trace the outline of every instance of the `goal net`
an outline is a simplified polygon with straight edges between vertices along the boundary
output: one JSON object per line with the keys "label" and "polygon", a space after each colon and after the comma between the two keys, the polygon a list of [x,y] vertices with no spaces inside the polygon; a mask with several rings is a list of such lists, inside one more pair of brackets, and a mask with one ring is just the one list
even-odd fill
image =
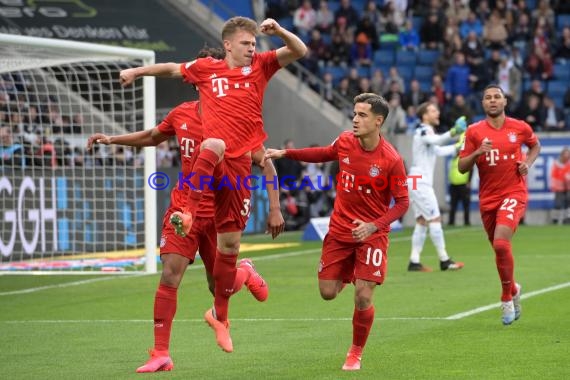
{"label": "goal net", "polygon": [[154,63],[154,52],[150,51],[67,41],[0,34],[0,273],[122,273],[138,271],[156,272],[156,194],[145,182],[155,170],[155,150],[150,148],[138,151],[127,147],[97,146],[90,152],[85,149],[87,139],[92,133],[121,134],[155,127],[155,78],[145,77],[126,89],[119,85],[119,71],[126,68]]}

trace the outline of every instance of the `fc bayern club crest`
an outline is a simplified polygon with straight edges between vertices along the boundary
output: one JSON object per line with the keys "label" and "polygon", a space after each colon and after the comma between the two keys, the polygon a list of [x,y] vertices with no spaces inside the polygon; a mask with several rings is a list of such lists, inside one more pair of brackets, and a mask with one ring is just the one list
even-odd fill
{"label": "fc bayern club crest", "polygon": [[516,143],[517,139],[517,137],[516,133],[512,132],[508,133],[508,138],[509,142],[514,143]]}
{"label": "fc bayern club crest", "polygon": [[160,245],[161,249],[162,248],[166,245],[166,236],[161,236]]}
{"label": "fc bayern club crest", "polygon": [[252,70],[251,66],[246,66],[242,67],[241,71],[243,75],[249,75],[252,71]]}
{"label": "fc bayern club crest", "polygon": [[369,175],[372,177],[376,177],[380,174],[380,170],[381,171],[379,167],[375,165],[374,165],[370,168],[369,173]]}

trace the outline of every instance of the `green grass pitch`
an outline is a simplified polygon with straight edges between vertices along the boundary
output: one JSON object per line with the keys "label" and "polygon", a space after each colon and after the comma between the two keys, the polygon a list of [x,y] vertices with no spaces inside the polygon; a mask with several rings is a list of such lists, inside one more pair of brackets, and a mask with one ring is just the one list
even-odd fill
{"label": "green grass pitch", "polygon": [[[171,355],[176,365],[172,373],[135,374],[135,369],[147,360],[146,349],[153,345],[152,324],[153,297],[160,275],[126,276],[83,276],[69,275],[37,276],[0,276],[0,376],[5,379],[118,379],[152,378],[211,379],[570,379],[570,229],[566,226],[520,227],[514,239],[516,277],[523,287],[523,314],[520,320],[507,327],[501,325],[499,308],[491,305],[499,302],[500,286],[491,249],[480,227],[446,229],[447,248],[452,258],[465,262],[465,268],[458,272],[408,273],[406,269],[410,246],[410,230],[391,234],[387,280],[375,293],[376,319],[363,356],[362,370],[357,373],[346,373],[340,370],[352,336],[353,287],[348,286],[335,301],[322,301],[318,293],[316,271],[320,250],[319,242],[302,243],[297,247],[242,254],[256,258],[256,266],[271,286],[268,302],[258,304],[246,290],[232,298],[230,312],[234,353],[223,353],[215,343],[213,333],[202,320],[203,313],[212,304],[201,265],[188,269],[179,291],[178,308],[171,343]],[[437,268],[437,256],[428,238],[422,257],[423,263]],[[287,234],[276,241],[300,241],[300,234]],[[245,238],[249,243],[270,242],[267,236]]]}

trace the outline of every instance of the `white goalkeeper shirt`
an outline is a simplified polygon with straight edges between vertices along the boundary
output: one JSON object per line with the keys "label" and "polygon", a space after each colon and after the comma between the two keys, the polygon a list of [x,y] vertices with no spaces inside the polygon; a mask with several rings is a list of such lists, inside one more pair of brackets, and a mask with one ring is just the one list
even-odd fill
{"label": "white goalkeeper shirt", "polygon": [[422,123],[416,129],[413,137],[412,150],[412,164],[408,175],[421,176],[421,178],[417,179],[417,183],[426,184],[433,187],[433,179],[437,156],[448,156],[456,153],[456,149],[454,144],[441,146],[451,141],[451,135],[449,131],[439,135],[435,133],[434,128],[430,125]]}

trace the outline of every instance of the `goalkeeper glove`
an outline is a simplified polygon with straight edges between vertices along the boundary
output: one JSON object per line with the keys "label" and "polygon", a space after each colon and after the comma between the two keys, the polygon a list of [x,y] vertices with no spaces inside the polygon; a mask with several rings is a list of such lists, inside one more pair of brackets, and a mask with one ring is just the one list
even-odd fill
{"label": "goalkeeper glove", "polygon": [[460,134],[464,132],[467,128],[466,117],[464,116],[460,116],[455,122],[454,127],[450,129],[451,136],[455,136]]}

